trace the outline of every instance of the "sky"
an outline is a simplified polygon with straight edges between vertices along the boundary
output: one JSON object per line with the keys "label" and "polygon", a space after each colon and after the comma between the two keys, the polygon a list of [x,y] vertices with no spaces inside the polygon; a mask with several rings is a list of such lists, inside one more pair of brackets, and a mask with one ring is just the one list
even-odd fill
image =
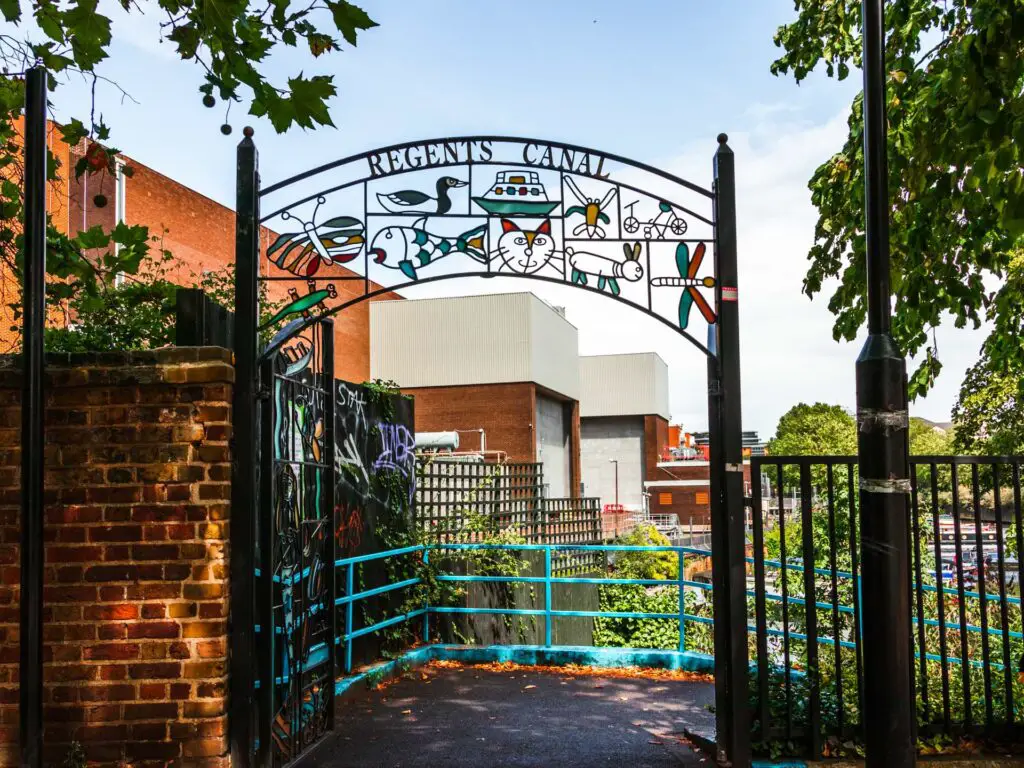
{"label": "sky", "polygon": [[[361,0],[380,26],[361,35],[358,48],[317,60],[292,50],[269,61],[268,74],[279,82],[299,71],[334,74],[339,93],[330,105],[336,128],[276,134],[268,121],[245,115],[246,105],[235,105],[227,119],[235,133],[220,135],[225,109],[201,106],[201,70],[176,58],[171,44],[159,42],[158,19],[123,12],[116,1],[100,3],[115,20],[112,54],[100,72],[133,96],[127,101],[112,87],[99,87],[97,107],[113,130],[111,143],[131,157],[226,205],[234,205],[234,150],[244,125],[254,127],[264,184],[339,157],[402,141],[472,134],[540,137],[591,147],[654,165],[709,188],[717,134],[726,132],[736,156],[743,425],[771,437],[780,416],[798,402],[828,402],[855,409],[854,364],[864,336],[851,343],[833,342],[827,290],[812,301],[800,292],[816,217],[806,185],[815,168],[843,145],[849,105],[860,84],[858,75],[841,84],[816,74],[798,86],[790,78],[773,76],[768,69],[779,52],[771,39],[778,26],[794,19],[793,0],[558,0],[518,0],[514,3],[473,0]],[[568,288],[513,279],[444,281],[404,292],[410,298],[529,290],[565,311],[579,331],[580,354],[656,352],[668,363],[672,418],[689,429],[704,429],[707,423],[705,362],[700,352],[660,323],[620,304]],[[930,396],[911,405],[911,414],[947,422],[964,372],[975,360],[984,332],[953,329],[951,323],[936,334],[944,370]],[[89,88],[73,81],[52,95],[54,117],[88,116]]]}

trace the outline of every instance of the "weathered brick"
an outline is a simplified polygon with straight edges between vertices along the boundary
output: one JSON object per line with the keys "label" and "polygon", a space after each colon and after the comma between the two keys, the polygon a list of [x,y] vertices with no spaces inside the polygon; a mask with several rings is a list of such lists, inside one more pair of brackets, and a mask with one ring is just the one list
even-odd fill
{"label": "weathered brick", "polygon": [[152,621],[150,622],[141,622],[128,625],[128,637],[131,639],[171,639],[180,637],[182,632],[181,626],[175,622],[165,621]]}
{"label": "weathered brick", "polygon": [[166,740],[168,732],[168,727],[167,723],[133,723],[130,727],[130,740],[133,742],[144,742],[148,741],[161,742]]}
{"label": "weathered brick", "polygon": [[191,622],[185,622],[182,626],[182,637],[187,638],[215,638],[224,636],[226,629],[226,622],[215,622],[193,621]]}
{"label": "weathered brick", "polygon": [[179,704],[173,702],[165,703],[124,704],[124,719],[129,720],[156,720],[160,719],[167,720],[177,717]]}
{"label": "weathered brick", "polygon": [[133,685],[121,684],[113,685],[96,685],[84,687],[75,693],[80,692],[82,701],[86,702],[91,701],[131,701],[135,695],[135,688]]}
{"label": "weathered brick", "polygon": [[111,643],[92,646],[86,646],[84,649],[84,658],[87,660],[133,660],[139,658],[140,646],[136,643]]}
{"label": "weathered brick", "polygon": [[192,662],[185,663],[183,669],[184,674],[187,678],[194,679],[212,678],[223,676],[226,672],[226,660],[222,660],[216,661]]}
{"label": "weathered brick", "polygon": [[176,662],[159,662],[157,663],[148,663],[134,664],[129,666],[129,676],[134,679],[171,679],[179,677],[181,672],[181,664]]}
{"label": "weathered brick", "polygon": [[[47,763],[62,763],[68,740],[81,740],[90,762],[111,766],[123,760],[142,768],[162,768],[171,761],[194,768],[228,768],[224,739],[226,696],[226,543],[230,514],[230,383],[205,379],[232,378],[222,350],[205,359],[201,350],[170,350],[131,354],[115,353],[76,357],[83,369],[58,371],[48,392],[45,513],[44,657],[46,664]],[[0,766],[17,735],[18,546],[19,391],[4,390],[0,369]],[[168,384],[163,368],[183,370],[182,384]]]}
{"label": "weathered brick", "polygon": [[145,700],[161,700],[167,698],[168,685],[161,683],[143,683],[139,685],[139,698]]}
{"label": "weathered brick", "polygon": [[85,610],[85,618],[88,620],[106,621],[111,620],[133,620],[139,618],[139,605],[132,603],[108,605],[110,604],[87,606]]}
{"label": "weathered brick", "polygon": [[185,742],[182,749],[182,754],[187,757],[206,756],[217,756],[225,754],[226,750],[226,742],[224,738],[211,738],[207,739],[201,739]]}
{"label": "weathered brick", "polygon": [[98,526],[89,529],[89,540],[95,542],[136,542],[142,540],[142,527],[134,524],[124,525]]}

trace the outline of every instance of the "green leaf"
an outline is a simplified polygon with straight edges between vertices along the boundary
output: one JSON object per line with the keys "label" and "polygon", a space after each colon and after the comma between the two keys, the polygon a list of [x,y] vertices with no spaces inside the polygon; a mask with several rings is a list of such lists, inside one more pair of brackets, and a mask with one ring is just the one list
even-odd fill
{"label": "green leaf", "polygon": [[349,44],[355,46],[357,42],[357,32],[370,29],[379,25],[370,18],[366,12],[357,6],[344,0],[328,0],[327,5],[331,12],[335,24],[338,30]]}
{"label": "green leaf", "polygon": [[979,110],[977,114],[980,119],[987,124],[991,125],[997,121],[999,114],[997,110],[990,108],[984,108]]}
{"label": "green leaf", "polygon": [[105,47],[110,43],[111,38],[109,18],[97,12],[98,0],[78,0],[75,5],[63,14],[66,35],[72,47],[76,63],[83,69],[90,70],[107,56]]}
{"label": "green leaf", "polygon": [[192,59],[196,54],[201,41],[200,33],[198,28],[191,24],[181,24],[173,29],[166,37],[176,44],[179,56],[183,59]]}
{"label": "green leaf", "polygon": [[0,0],[0,11],[7,22],[16,22],[21,19],[20,3],[16,0]]}
{"label": "green leaf", "polygon": [[72,146],[76,145],[83,139],[89,135],[89,131],[79,119],[74,118],[66,124],[59,127],[64,142]]}
{"label": "green leaf", "polygon": [[303,127],[312,128],[317,124],[324,125],[333,125],[325,101],[336,94],[332,76],[320,75],[307,79],[300,74],[298,78],[293,78],[288,81],[290,92],[290,101],[294,122]]}
{"label": "green leaf", "polygon": [[79,232],[76,238],[77,243],[84,249],[103,248],[108,246],[110,242],[110,238],[100,225],[93,225],[89,229]]}

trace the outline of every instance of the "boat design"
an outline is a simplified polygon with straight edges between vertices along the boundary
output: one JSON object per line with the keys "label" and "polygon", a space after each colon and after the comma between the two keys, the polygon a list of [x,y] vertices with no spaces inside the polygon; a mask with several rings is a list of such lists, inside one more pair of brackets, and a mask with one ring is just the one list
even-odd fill
{"label": "boat design", "polygon": [[532,171],[501,171],[496,174],[495,182],[485,195],[472,198],[473,202],[492,215],[503,216],[548,216],[558,205],[560,201],[550,201],[537,173]]}

